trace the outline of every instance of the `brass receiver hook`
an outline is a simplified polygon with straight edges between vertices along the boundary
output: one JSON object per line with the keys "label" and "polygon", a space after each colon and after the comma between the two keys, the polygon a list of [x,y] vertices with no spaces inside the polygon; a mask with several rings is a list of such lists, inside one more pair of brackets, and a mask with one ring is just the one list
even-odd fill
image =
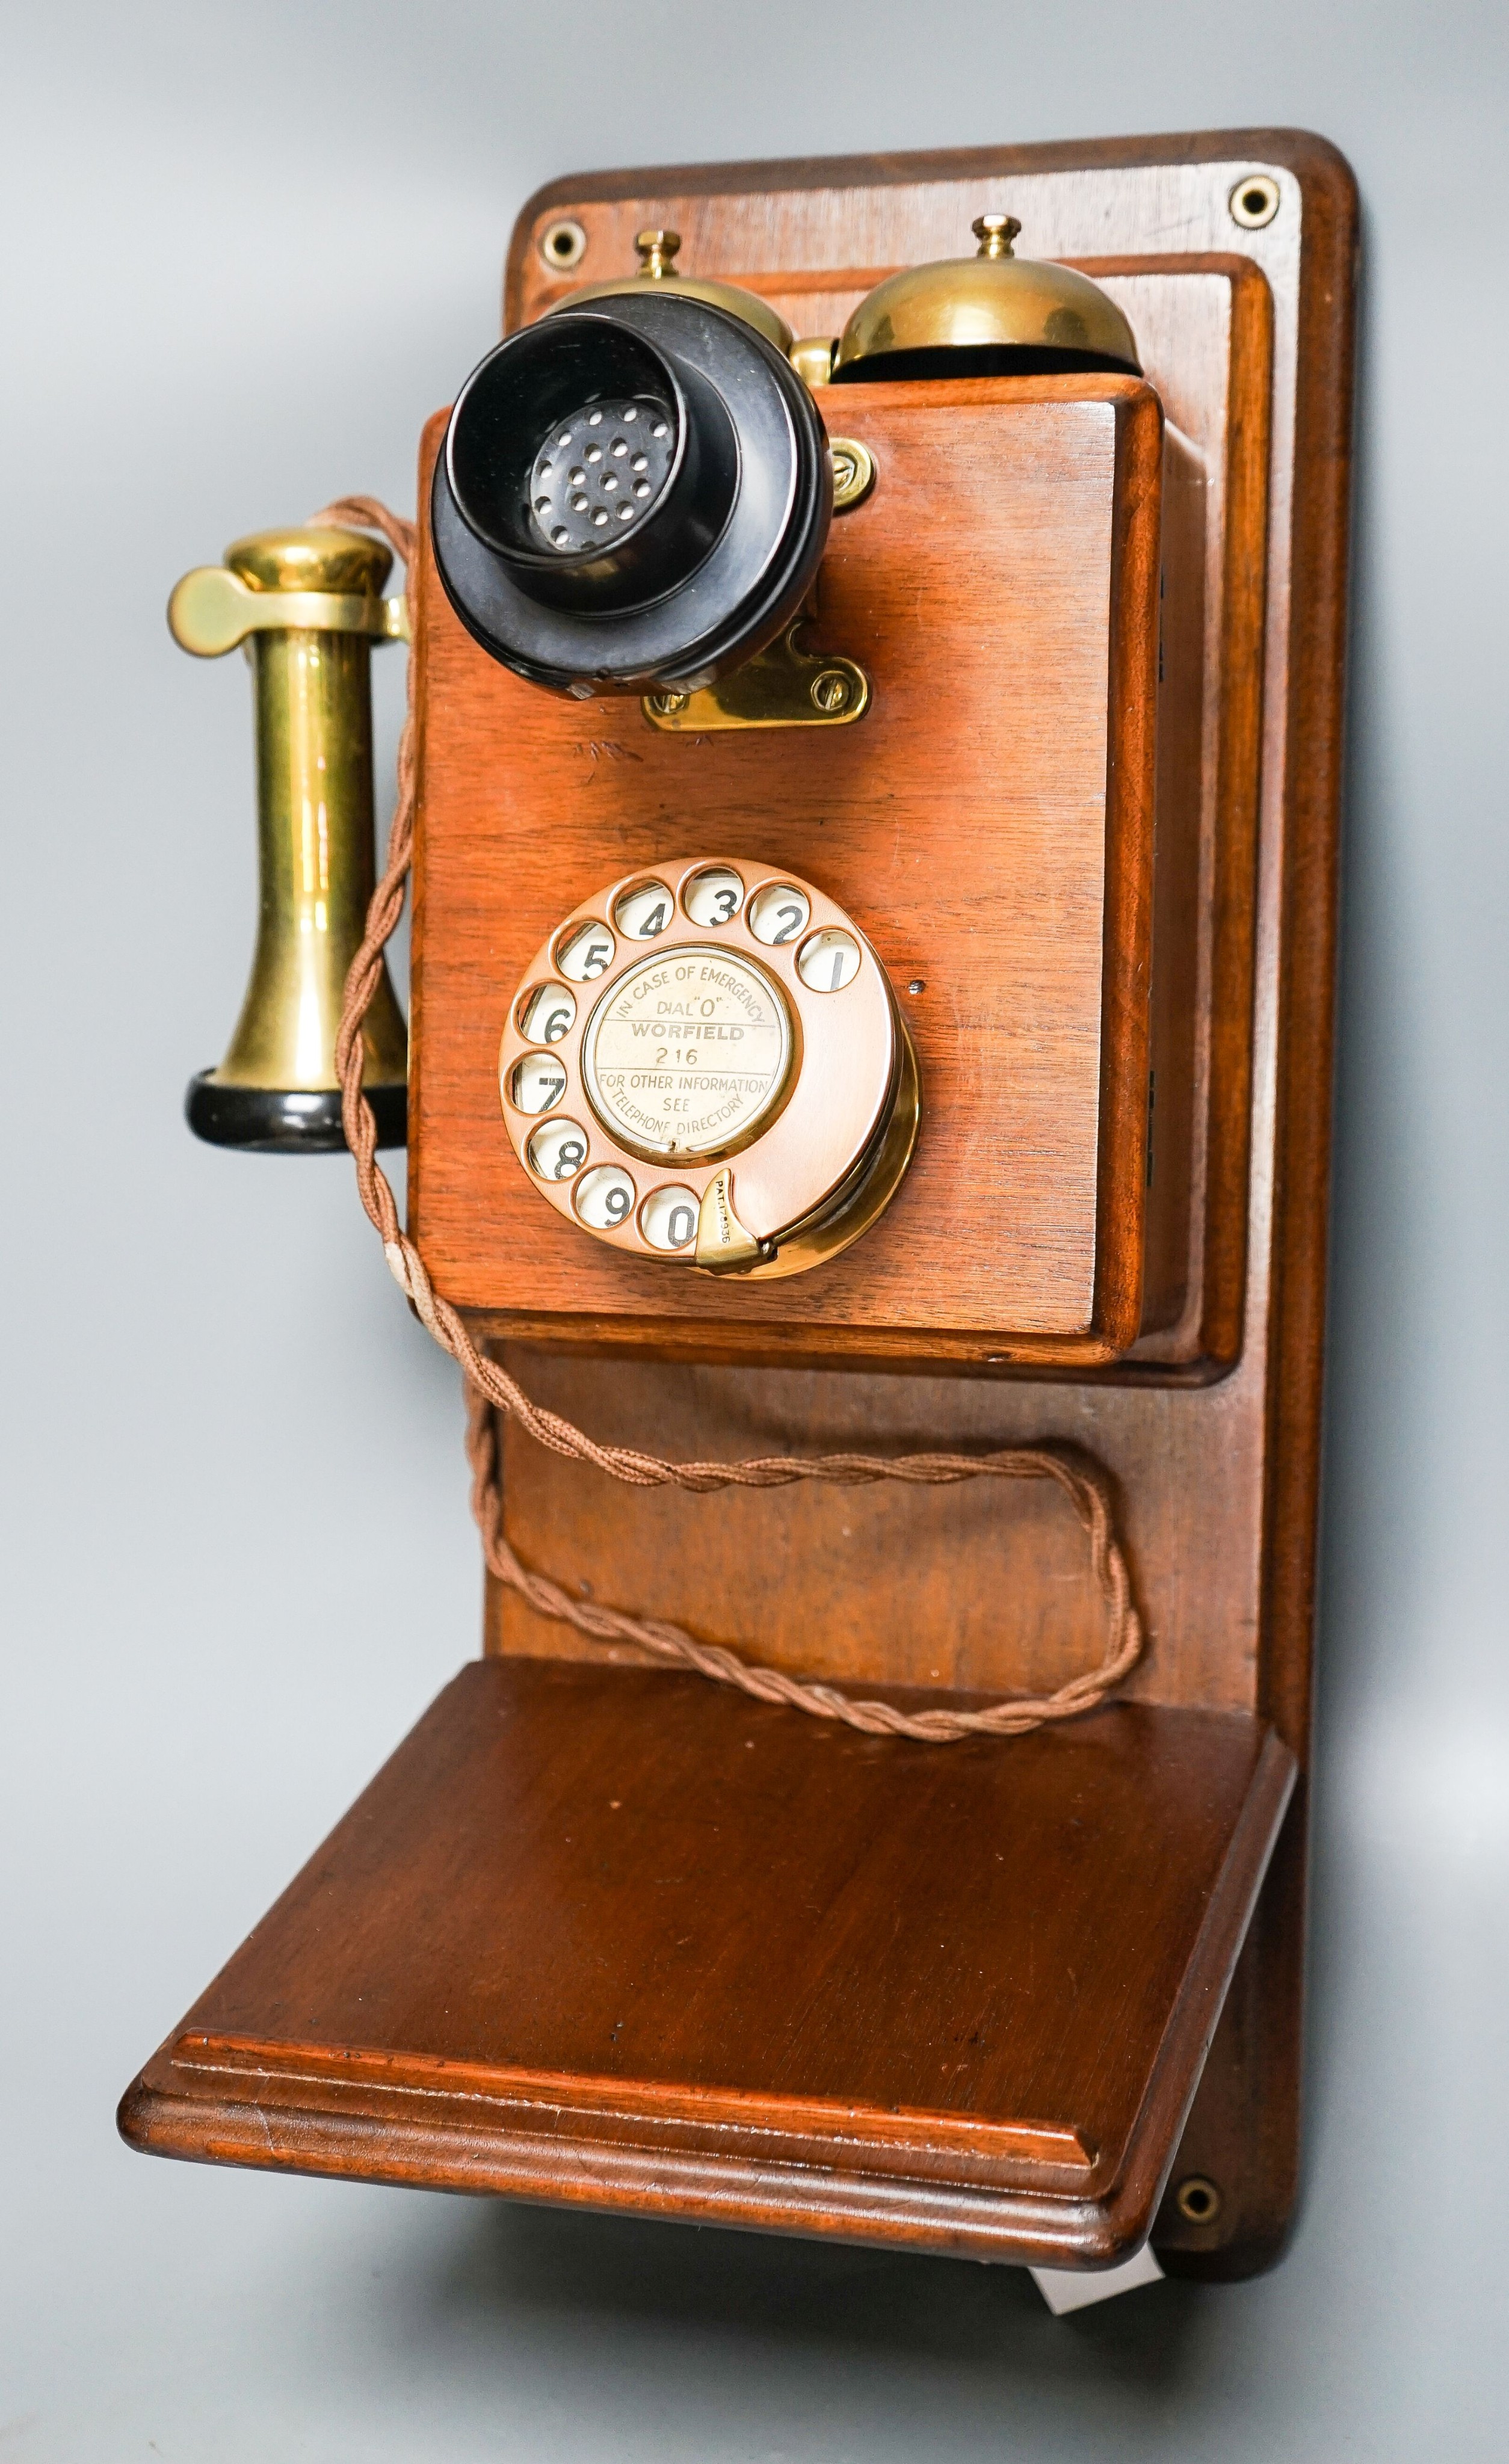
{"label": "brass receiver hook", "polygon": [[[380,596],[392,561],[388,547],[366,534],[333,527],[255,534],[232,545],[221,566],[197,568],[179,582],[168,604],[168,624],[176,641],[195,657],[218,657],[244,643],[255,676],[260,895],[257,941],[241,1015],[223,1062],[192,1079],[185,1105],[191,1129],[211,1143],[262,1151],[317,1152],[344,1145],[334,1051],[345,975],[362,937],[374,878],[374,806],[369,663],[372,642],[409,638],[406,602]],[[365,1024],[366,1086],[385,1146],[405,1143],[407,1103],[407,1031],[386,971]]]}

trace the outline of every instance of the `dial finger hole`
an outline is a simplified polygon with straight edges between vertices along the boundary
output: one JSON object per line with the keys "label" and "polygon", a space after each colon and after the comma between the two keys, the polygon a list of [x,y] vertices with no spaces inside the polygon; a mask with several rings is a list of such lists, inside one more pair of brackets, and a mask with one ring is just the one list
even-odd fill
{"label": "dial finger hole", "polygon": [[594,1229],[609,1230],[620,1227],[632,1217],[636,1194],[633,1179],[621,1166],[605,1164],[586,1173],[573,1194],[573,1203],[582,1221]]}
{"label": "dial finger hole", "polygon": [[562,984],[550,983],[534,988],[524,996],[518,1012],[519,1032],[530,1043],[555,1045],[567,1034],[576,1020],[575,997]]}
{"label": "dial finger hole", "polygon": [[799,979],[811,990],[827,993],[843,989],[858,976],[861,960],[860,948],[851,934],[832,926],[810,935],[797,955],[796,965]]}
{"label": "dial finger hole", "polygon": [[558,1182],[569,1180],[581,1169],[587,1158],[588,1137],[577,1123],[566,1118],[549,1120],[530,1135],[525,1151],[529,1166],[541,1179]]}
{"label": "dial finger hole", "polygon": [[564,1096],[568,1081],[565,1065],[551,1052],[537,1052],[526,1055],[516,1064],[510,1075],[507,1089],[509,1100],[517,1110],[528,1115],[537,1115],[552,1111]]}
{"label": "dial finger hole", "polygon": [[603,975],[611,963],[616,946],[612,935],[606,925],[590,921],[570,931],[557,950],[556,963],[561,973],[573,982],[585,984]]}
{"label": "dial finger hole", "polygon": [[767,946],[781,946],[793,940],[807,928],[810,914],[810,902],[802,891],[788,883],[766,884],[751,899],[748,912],[749,928],[757,939]]}
{"label": "dial finger hole", "polygon": [[694,875],[683,887],[681,896],[684,909],[691,920],[702,927],[716,928],[729,922],[739,912],[743,900],[744,887],[742,877],[730,868],[709,867]]}
{"label": "dial finger hole", "polygon": [[656,1190],[645,1200],[640,1216],[640,1227],[649,1245],[667,1254],[686,1250],[695,1244],[700,1205],[695,1191],[683,1185],[672,1184]]}
{"label": "dial finger hole", "polygon": [[614,908],[614,922],[626,937],[643,940],[655,937],[664,931],[671,918],[674,904],[669,890],[658,880],[637,885],[621,898]]}

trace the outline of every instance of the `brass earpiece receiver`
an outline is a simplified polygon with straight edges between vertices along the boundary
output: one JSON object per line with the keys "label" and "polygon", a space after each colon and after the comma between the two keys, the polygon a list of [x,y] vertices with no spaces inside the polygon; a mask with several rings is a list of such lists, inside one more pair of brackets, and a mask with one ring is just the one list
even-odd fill
{"label": "brass earpiece receiver", "polygon": [[[223,1062],[191,1080],[186,1105],[189,1126],[211,1143],[263,1151],[309,1153],[344,1145],[334,1050],[346,971],[360,942],[374,878],[373,769],[369,677],[370,644],[406,635],[405,602],[380,596],[391,563],[389,548],[366,534],[333,527],[264,532],[234,542],[221,566],[195,569],[180,582],[169,600],[168,625],[180,646],[200,657],[221,656],[243,642],[255,674],[259,860],[259,924],[251,976],[238,1023]],[[407,1032],[386,971],[365,1024],[366,1086],[385,1146],[402,1145],[406,1135]]]}

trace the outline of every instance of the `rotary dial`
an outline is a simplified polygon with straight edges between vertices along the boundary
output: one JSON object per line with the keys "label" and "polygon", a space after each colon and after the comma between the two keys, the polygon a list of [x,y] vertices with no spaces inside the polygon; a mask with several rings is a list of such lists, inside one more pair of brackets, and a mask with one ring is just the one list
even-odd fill
{"label": "rotary dial", "polygon": [[544,944],[511,1004],[499,1057],[503,1117],[521,1165],[543,1197],[578,1228],[630,1254],[760,1278],[801,1271],[846,1247],[886,1205],[909,1161],[919,1115],[915,1059],[882,966],[861,930],[811,883],[751,862],[703,859],[670,863],[626,877],[577,908]]}

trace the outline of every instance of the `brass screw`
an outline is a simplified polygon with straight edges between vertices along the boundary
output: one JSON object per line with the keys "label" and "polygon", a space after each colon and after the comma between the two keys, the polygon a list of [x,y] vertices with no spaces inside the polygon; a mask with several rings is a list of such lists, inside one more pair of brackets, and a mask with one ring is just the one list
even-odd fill
{"label": "brass screw", "polygon": [[690,696],[684,693],[673,692],[662,692],[649,695],[650,707],[657,715],[668,716],[678,713],[687,707]]}
{"label": "brass screw", "polygon": [[813,679],[810,688],[810,697],[815,708],[830,715],[841,713],[850,701],[852,693],[851,680],[841,670],[830,669],[822,671]]}
{"label": "brass screw", "polygon": [[978,253],[980,257],[989,259],[1010,258],[1013,253],[1012,244],[1023,227],[1015,217],[1002,213],[987,213],[975,218],[970,228],[980,243]]}
{"label": "brass screw", "polygon": [[1255,174],[1239,181],[1229,196],[1229,209],[1233,220],[1244,229],[1260,230],[1272,223],[1279,209],[1280,192],[1277,182],[1268,174]]}
{"label": "brass screw", "polygon": [[852,510],[868,495],[876,477],[876,463],[868,449],[856,440],[835,436],[830,443],[834,490],[833,510],[836,515]]}
{"label": "brass screw", "polygon": [[1178,2187],[1174,2199],[1180,2215],[1188,2223],[1197,2227],[1210,2226],[1218,2219],[1223,2204],[1222,2193],[1210,2178],[1195,2174],[1187,2177]]}
{"label": "brass screw", "polygon": [[581,224],[573,219],[566,218],[551,222],[540,239],[540,253],[551,271],[568,271],[580,263],[587,251],[588,235]]}
{"label": "brass screw", "polygon": [[681,245],[680,234],[672,229],[644,229],[636,234],[634,245],[641,260],[639,271],[644,279],[661,280],[674,273],[673,261]]}

